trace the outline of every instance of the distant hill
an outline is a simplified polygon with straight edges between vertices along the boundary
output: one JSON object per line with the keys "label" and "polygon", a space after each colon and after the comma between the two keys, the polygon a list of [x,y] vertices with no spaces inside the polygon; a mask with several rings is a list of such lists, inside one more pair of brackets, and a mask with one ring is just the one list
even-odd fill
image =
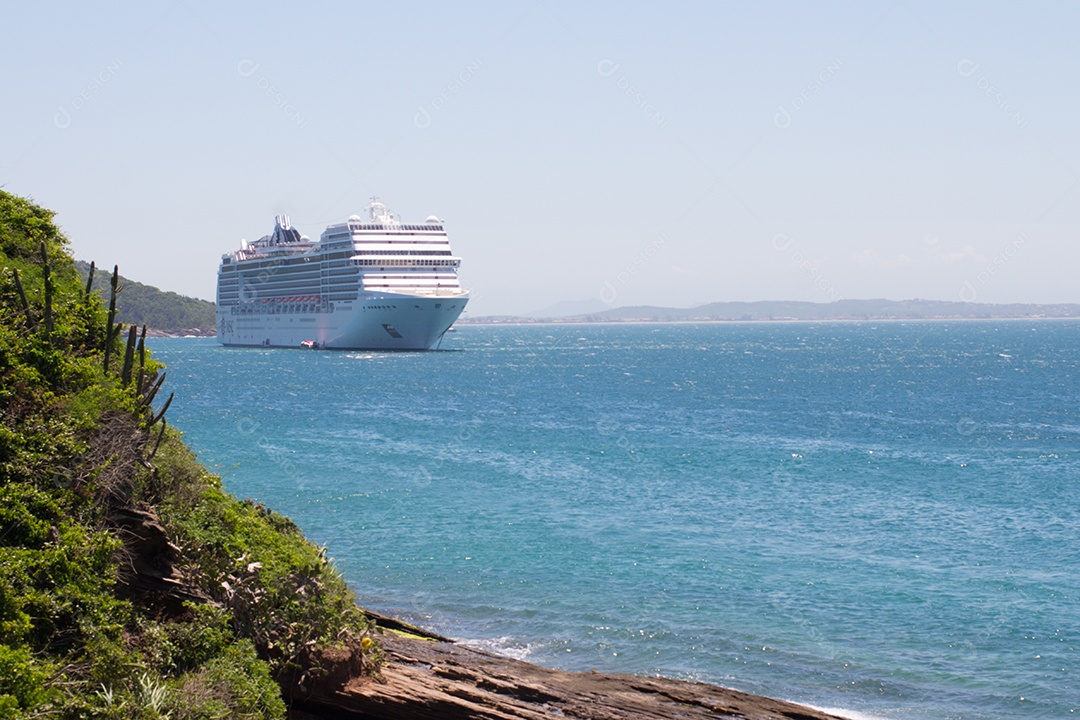
{"label": "distant hill", "polygon": [[[216,333],[216,308],[214,303],[185,296],[131,280],[121,275],[118,281],[123,288],[117,297],[117,320],[127,325],[146,326],[157,334],[176,335],[211,335]],[[112,266],[106,268],[96,267],[93,288],[108,304]],[[89,263],[76,260],[76,266],[84,284],[89,271]]]}
{"label": "distant hill", "polygon": [[[746,321],[793,320],[812,321],[906,319],[1000,319],[1023,318],[1080,318],[1080,304],[997,304],[920,300],[895,301],[880,299],[864,300],[841,300],[830,303],[818,303],[793,301],[715,302],[692,308],[675,308],[655,306],[638,306],[614,308],[592,313],[543,318],[559,322],[631,322]],[[534,318],[498,316],[463,318],[460,323],[491,323],[536,322]]]}
{"label": "distant hill", "polygon": [[578,301],[561,301],[543,309],[525,313],[524,317],[539,319],[586,315],[605,311],[609,307],[597,298]]}

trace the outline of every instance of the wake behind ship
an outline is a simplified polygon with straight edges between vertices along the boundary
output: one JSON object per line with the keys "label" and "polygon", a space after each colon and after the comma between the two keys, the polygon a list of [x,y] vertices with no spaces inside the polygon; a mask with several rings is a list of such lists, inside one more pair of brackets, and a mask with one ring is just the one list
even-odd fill
{"label": "wake behind ship", "polygon": [[370,220],[353,215],[344,223],[328,226],[317,242],[299,233],[284,214],[277,217],[273,233],[222,256],[217,285],[217,339],[224,345],[390,350],[428,350],[437,343],[460,315],[468,301],[468,292],[462,289],[456,273],[462,258],[453,255],[442,221],[432,215],[421,224],[403,224],[375,197],[369,206]]}

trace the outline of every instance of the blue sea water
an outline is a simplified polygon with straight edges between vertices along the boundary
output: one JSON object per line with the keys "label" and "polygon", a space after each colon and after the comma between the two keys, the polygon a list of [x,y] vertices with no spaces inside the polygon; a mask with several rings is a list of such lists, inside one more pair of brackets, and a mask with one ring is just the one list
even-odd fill
{"label": "blue sea water", "polygon": [[885,719],[1077,717],[1080,704],[1080,323],[1068,321],[462,326],[437,352],[407,354],[223,348],[207,339],[155,339],[153,353],[169,365],[167,388],[177,392],[168,416],[233,493],[258,500],[294,518],[312,540],[326,545],[363,603],[490,649],[554,667],[675,676]]}

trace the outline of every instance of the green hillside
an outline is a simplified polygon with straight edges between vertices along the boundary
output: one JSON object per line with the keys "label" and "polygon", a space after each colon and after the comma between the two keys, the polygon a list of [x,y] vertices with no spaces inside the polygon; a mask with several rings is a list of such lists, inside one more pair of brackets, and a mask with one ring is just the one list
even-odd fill
{"label": "green hillside", "polygon": [[[216,326],[215,303],[158,289],[120,276],[121,291],[117,297],[117,320],[126,324],[141,326],[145,325],[152,331],[168,334],[214,334]],[[96,268],[93,283],[93,290],[106,301],[109,297],[112,268]],[[75,261],[75,266],[84,283],[89,272],[90,264],[82,261]]]}
{"label": "green hillside", "polygon": [[51,212],[0,190],[0,717],[7,719],[209,720],[213,718],[285,718],[286,706],[336,678],[352,676],[378,668],[381,644],[372,638],[373,627],[322,550],[305,540],[292,521],[260,505],[231,497],[197,461],[165,419],[171,396],[163,398],[164,371],[130,328],[115,326],[100,298],[85,288]]}

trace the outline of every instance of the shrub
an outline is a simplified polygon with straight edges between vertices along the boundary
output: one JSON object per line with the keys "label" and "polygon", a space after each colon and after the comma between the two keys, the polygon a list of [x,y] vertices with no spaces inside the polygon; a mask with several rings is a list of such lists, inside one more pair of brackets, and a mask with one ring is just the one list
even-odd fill
{"label": "shrub", "polygon": [[162,519],[190,563],[189,572],[198,576],[201,589],[229,610],[234,633],[252,640],[261,657],[266,658],[278,678],[308,661],[314,648],[345,644],[351,637],[358,643],[372,628],[343,579],[330,563],[324,550],[308,542],[289,519],[260,505],[236,500],[221,489],[219,480],[198,468],[195,458],[174,436],[164,443],[159,453],[159,467],[164,485],[173,485],[172,472],[188,480],[185,494],[170,494],[160,508]]}
{"label": "shrub", "polygon": [[53,666],[41,663],[25,647],[16,647],[0,644],[0,710],[4,717],[19,717],[19,711],[39,707],[56,698],[59,694],[48,687],[49,678],[55,670]]}
{"label": "shrub", "polygon": [[[173,429],[165,432],[155,457],[156,433],[164,428],[150,407],[152,380],[161,369],[152,357],[127,355],[96,294],[86,295],[51,212],[0,190],[0,469],[0,717],[15,720],[32,717],[199,720],[226,717],[281,719],[285,713],[277,682],[302,681],[320,671],[313,663],[320,649],[336,646],[362,647],[370,663],[379,650],[367,637],[370,627],[345,584],[320,549],[307,542],[290,520],[261,506],[238,501],[222,491],[220,480],[204,471]],[[180,562],[194,588],[216,604],[168,606],[148,594],[119,597],[120,563],[135,559],[121,540],[117,514],[139,518],[156,511],[181,553]]]}

